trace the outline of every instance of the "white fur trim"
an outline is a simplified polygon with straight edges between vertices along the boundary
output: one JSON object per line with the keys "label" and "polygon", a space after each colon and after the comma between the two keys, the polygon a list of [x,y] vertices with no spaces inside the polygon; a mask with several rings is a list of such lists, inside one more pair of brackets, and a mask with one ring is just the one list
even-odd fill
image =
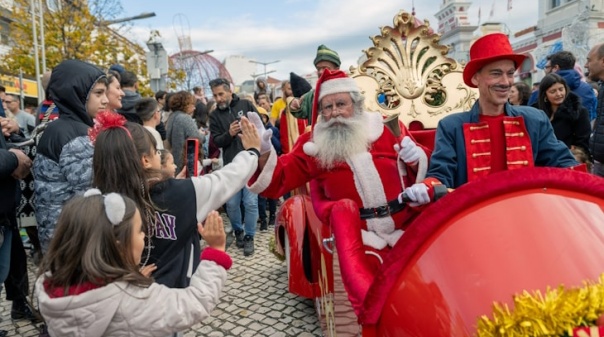
{"label": "white fur trim", "polygon": [[379,237],[376,233],[364,230],[362,230],[362,240],[364,245],[380,250],[386,247],[387,243],[383,238]]}
{"label": "white fur trim", "polygon": [[425,178],[427,173],[428,167],[428,159],[426,153],[422,149],[420,157],[418,161],[418,165],[417,169],[416,180],[415,182],[418,183],[422,182]]}
{"label": "white fur trim", "polygon": [[252,192],[258,194],[263,192],[270,185],[277,163],[277,155],[275,150],[272,146],[270,152],[267,162],[262,170],[259,175],[257,179],[253,184],[248,186],[248,189]]}
{"label": "white fur trim", "polygon": [[393,247],[404,233],[404,231],[400,229],[398,229],[387,235],[381,235],[382,238],[384,238],[390,247]]}
{"label": "white fur trim", "polygon": [[318,152],[318,148],[316,144],[310,140],[303,145],[303,150],[305,154],[309,156],[314,157],[316,156]]}
{"label": "white fur trim", "polygon": [[[421,183],[425,178],[427,173],[428,167],[428,159],[426,154],[424,150],[420,151],[420,157],[417,164],[411,165],[416,167],[416,178],[415,183]],[[409,186],[405,186],[403,177],[407,176],[407,164],[401,159],[400,155],[397,155],[398,160],[397,165],[401,179],[401,185],[403,190]]]}
{"label": "white fur trim", "polygon": [[355,80],[349,77],[341,77],[343,78],[338,78],[326,81],[320,84],[319,95],[319,101],[327,95],[338,93],[349,92],[360,92]]}
{"label": "white fur trim", "polygon": [[[385,205],[387,200],[379,172],[375,166],[371,153],[366,151],[353,156],[347,162],[353,173],[355,186],[364,208],[373,208]],[[375,232],[378,236],[391,233],[395,230],[395,226],[393,218],[389,216],[388,217],[368,219],[366,222],[368,231]]]}
{"label": "white fur trim", "polygon": [[368,142],[372,143],[379,139],[384,131],[384,125],[382,121],[383,119],[381,114],[376,112],[363,112],[367,115],[368,137]]}

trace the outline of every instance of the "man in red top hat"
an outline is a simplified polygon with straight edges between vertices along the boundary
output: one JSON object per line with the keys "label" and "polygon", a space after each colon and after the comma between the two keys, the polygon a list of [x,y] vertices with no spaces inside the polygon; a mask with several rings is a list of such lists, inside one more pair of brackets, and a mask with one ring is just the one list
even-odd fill
{"label": "man in red top hat", "polygon": [[526,106],[513,106],[508,103],[509,92],[514,80],[514,74],[526,57],[514,53],[506,35],[498,33],[484,36],[475,41],[470,50],[470,61],[464,69],[463,76],[465,84],[479,89],[479,98],[470,111],[452,114],[442,119],[437,126],[435,145],[426,180],[407,189],[407,196],[421,204],[429,203],[432,184],[440,182],[450,188],[456,188],[461,185],[496,172],[534,166],[569,167],[578,165],[566,145],[556,139],[550,121],[542,111]]}
{"label": "man in red top hat", "polygon": [[[355,81],[341,71],[325,70],[317,83],[313,107],[313,131],[301,135],[291,152],[278,158],[274,150],[262,155],[258,174],[250,180],[250,190],[263,196],[275,198],[310,181],[311,186],[311,197],[316,214],[323,223],[330,224],[335,236],[343,276],[349,278],[350,282],[344,282],[354,308],[359,308],[371,281],[380,256],[396,243],[408,223],[418,213],[399,202],[398,198],[404,188],[422,179],[422,167],[427,166],[427,155],[425,150],[416,144],[405,127],[400,123],[402,134],[397,138],[383,126],[381,114],[363,111],[364,99]],[[366,250],[373,250],[375,255],[365,255]]]}

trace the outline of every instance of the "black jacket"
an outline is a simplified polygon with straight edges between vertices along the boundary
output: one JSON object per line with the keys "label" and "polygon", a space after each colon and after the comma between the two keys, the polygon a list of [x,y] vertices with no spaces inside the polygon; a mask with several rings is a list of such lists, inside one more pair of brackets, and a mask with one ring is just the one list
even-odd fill
{"label": "black jacket", "polygon": [[223,159],[224,165],[230,163],[237,154],[244,149],[240,139],[237,135],[231,136],[229,133],[230,124],[243,116],[247,116],[247,112],[251,111],[258,112],[253,103],[247,100],[241,100],[237,95],[233,94],[232,100],[229,106],[224,111],[217,108],[210,114],[210,134],[216,146],[223,149]]}
{"label": "black jacket", "polygon": [[18,181],[11,176],[12,172],[17,168],[18,164],[17,156],[14,154],[8,151],[8,147],[4,137],[0,135],[0,221],[3,216],[14,215],[17,206],[16,193],[18,185]]}
{"label": "black jacket", "polygon": [[604,164],[604,86],[600,85],[600,88],[598,98],[597,113],[597,117],[595,121],[592,135],[590,139],[590,151],[592,156],[594,160]]}
{"label": "black jacket", "polygon": [[[567,145],[567,147],[575,146],[583,148],[589,156],[589,139],[591,132],[591,128],[588,110],[582,104],[579,96],[570,91],[567,97],[555,113],[554,117],[551,121],[556,137]],[[551,118],[551,114],[546,111],[546,115]]]}

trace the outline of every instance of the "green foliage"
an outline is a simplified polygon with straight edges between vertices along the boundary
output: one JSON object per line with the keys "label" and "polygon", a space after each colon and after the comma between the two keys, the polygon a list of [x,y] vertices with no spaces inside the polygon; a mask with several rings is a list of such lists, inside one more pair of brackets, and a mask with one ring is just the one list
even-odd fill
{"label": "green foliage", "polygon": [[[79,59],[95,64],[103,69],[108,69],[110,65],[117,63],[122,65],[127,69],[136,73],[140,80],[139,87],[142,94],[151,94],[146,77],[146,68],[145,49],[137,43],[130,41],[103,23],[103,19],[111,19],[121,12],[121,4],[119,0],[96,0],[90,1],[72,0],[63,2],[62,10],[53,12],[45,10],[44,15],[44,35],[47,69],[51,69],[65,59]],[[35,67],[32,22],[29,0],[15,0],[9,34],[11,49],[0,62],[0,67],[15,73],[21,68],[26,75],[33,77],[35,73]],[[40,22],[36,18],[36,25]]]}

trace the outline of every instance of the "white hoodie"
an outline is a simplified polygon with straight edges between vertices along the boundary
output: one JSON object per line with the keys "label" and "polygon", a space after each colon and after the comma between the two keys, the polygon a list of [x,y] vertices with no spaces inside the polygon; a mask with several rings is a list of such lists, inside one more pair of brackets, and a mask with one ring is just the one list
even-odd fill
{"label": "white hoodie", "polygon": [[45,291],[43,284],[43,277],[38,278],[35,289],[42,315],[45,319],[51,336],[74,337],[126,336],[165,336],[175,332],[185,330],[207,318],[219,301],[222,289],[227,278],[226,269],[212,261],[202,260],[193,276],[189,287],[182,289],[171,289],[155,283],[147,288],[132,285],[125,282],[115,282],[103,287],[88,291],[78,295],[55,298],[50,298]]}

